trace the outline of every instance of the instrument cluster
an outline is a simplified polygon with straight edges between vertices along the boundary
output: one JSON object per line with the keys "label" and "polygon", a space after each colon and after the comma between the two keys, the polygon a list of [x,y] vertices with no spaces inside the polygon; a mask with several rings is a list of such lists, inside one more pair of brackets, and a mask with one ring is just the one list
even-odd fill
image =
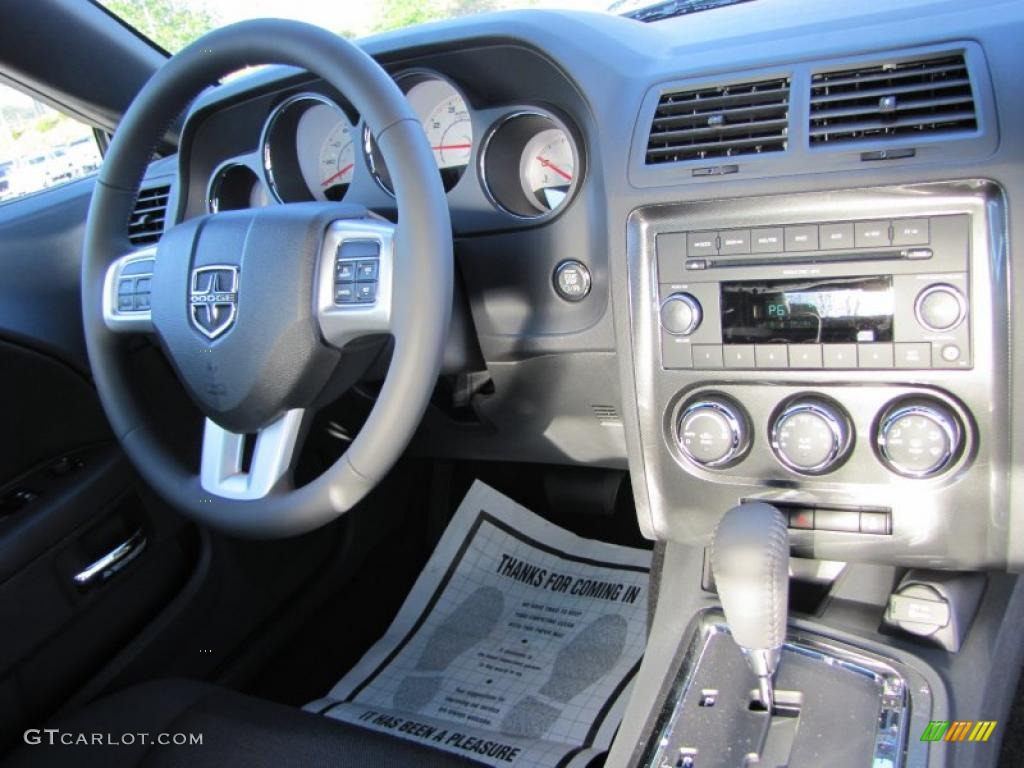
{"label": "instrument cluster", "polygon": [[[451,80],[433,71],[414,70],[398,74],[396,80],[422,124],[446,192],[459,188],[462,201],[469,199],[459,186],[473,186],[464,179],[475,177],[482,202],[506,216],[520,220],[544,220],[567,208],[576,193],[583,167],[578,130],[568,119],[544,108],[473,109],[463,91]],[[344,200],[359,179],[372,179],[376,186],[393,197],[391,175],[368,127],[348,107],[321,93],[310,91],[292,94],[274,104],[263,124],[257,156],[230,159],[215,168],[207,187],[206,209],[211,212],[291,202]]]}

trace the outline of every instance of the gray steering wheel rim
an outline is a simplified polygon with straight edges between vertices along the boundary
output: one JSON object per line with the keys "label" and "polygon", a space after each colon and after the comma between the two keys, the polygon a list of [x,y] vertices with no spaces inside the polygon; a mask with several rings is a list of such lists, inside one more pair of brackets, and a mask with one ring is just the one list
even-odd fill
{"label": "gray steering wheel rim", "polygon": [[[121,120],[96,183],[87,219],[82,268],[82,305],[86,344],[96,387],[117,439],[143,478],[161,495],[186,514],[202,522],[239,535],[267,538],[292,536],[320,527],[347,511],[381,480],[405,449],[425,411],[441,365],[451,309],[453,266],[450,222],[444,190],[420,122],[389,75],[360,48],[318,27],[291,21],[255,19],[210,32],[169,60],[144,87]],[[392,312],[393,358],[378,399],[362,430],[339,460],[315,480],[298,489],[283,490],[253,501],[213,497],[202,489],[198,474],[185,466],[167,448],[152,425],[130,376],[124,351],[124,337],[110,332],[103,320],[103,284],[107,268],[116,257],[134,249],[127,237],[127,224],[153,149],[168,128],[201,91],[229,72],[257,64],[287,64],[309,70],[346,95],[364,119],[389,165],[399,216],[395,234],[395,299]]]}

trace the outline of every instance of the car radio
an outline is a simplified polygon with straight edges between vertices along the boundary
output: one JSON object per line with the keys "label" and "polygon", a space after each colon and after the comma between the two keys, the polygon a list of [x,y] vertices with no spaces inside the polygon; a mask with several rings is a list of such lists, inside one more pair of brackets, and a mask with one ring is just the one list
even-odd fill
{"label": "car radio", "polygon": [[927,217],[805,223],[714,231],[661,232],[656,239],[663,368],[669,369],[889,369],[970,368],[969,221],[965,214]]}

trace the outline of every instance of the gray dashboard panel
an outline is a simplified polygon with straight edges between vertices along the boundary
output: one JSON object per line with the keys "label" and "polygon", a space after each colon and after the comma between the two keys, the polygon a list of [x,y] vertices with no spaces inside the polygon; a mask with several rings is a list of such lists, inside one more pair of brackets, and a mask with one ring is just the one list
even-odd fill
{"label": "gray dashboard panel", "polygon": [[[1024,147],[1016,127],[1024,123],[1024,101],[1018,86],[1024,35],[1024,4],[1010,0],[984,0],[968,3],[945,0],[872,0],[859,4],[759,0],[650,25],[604,14],[534,11],[498,13],[412,28],[364,40],[360,43],[383,63],[396,66],[455,49],[481,48],[495,43],[532,48],[562,73],[585,106],[590,195],[580,215],[590,234],[578,240],[583,251],[597,253],[607,266],[606,282],[595,281],[595,297],[603,291],[609,304],[596,323],[582,322],[573,331],[551,332],[541,324],[490,324],[478,311],[486,301],[476,296],[482,347],[488,362],[549,355],[564,359],[580,351],[616,352],[619,371],[620,410],[639,517],[648,535],[657,535],[646,479],[649,468],[640,412],[647,407],[636,387],[636,353],[628,276],[631,265],[627,244],[627,220],[636,209],[655,205],[797,194],[829,196],[835,190],[911,185],[953,179],[989,178],[1005,191],[1003,211],[1007,228],[992,232],[992,244],[1012,253],[1012,237],[1024,215]],[[646,131],[643,107],[647,94],[664,83],[734,81],[752,72],[810,70],[844,61],[872,59],[908,50],[945,50],[963,45],[973,61],[983,61],[992,92],[988,103],[983,82],[978,92],[988,129],[976,152],[951,151],[944,143],[907,161],[874,164],[820,162],[820,154],[796,152],[788,157],[786,174],[762,173],[647,186],[638,182],[631,152],[636,136]],[[990,551],[984,562],[1024,567],[1024,522],[1008,512],[1024,478],[1018,458],[1024,433],[1024,411],[1013,409],[1004,413],[1009,428],[1000,431],[1006,450],[1000,459],[1009,478],[996,527],[1004,527],[1004,553]],[[272,67],[213,90],[197,104],[197,110],[254,88],[274,90],[297,73]],[[539,238],[541,263],[550,262],[572,235]],[[524,263],[522,280],[538,281],[519,296],[540,297],[548,276]],[[1024,285],[1012,264],[1007,276],[1007,304],[1024,296]],[[1010,343],[1020,332],[1017,313],[999,318]],[[1011,356],[1004,384],[1024,376],[1021,356]],[[474,253],[471,271],[487,272]],[[702,500],[708,515],[725,509]],[[978,518],[964,514],[961,522],[971,525]],[[793,131],[806,130],[799,120],[793,120]],[[794,147],[805,139],[794,133]]]}

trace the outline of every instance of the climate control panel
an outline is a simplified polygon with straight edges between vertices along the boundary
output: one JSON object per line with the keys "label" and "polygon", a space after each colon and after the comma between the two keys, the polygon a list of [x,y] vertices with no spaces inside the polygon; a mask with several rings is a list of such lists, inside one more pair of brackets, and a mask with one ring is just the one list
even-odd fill
{"label": "climate control panel", "polygon": [[[702,390],[679,401],[670,420],[671,440],[677,446],[680,460],[695,468],[743,475],[749,457],[750,471],[763,476],[766,465],[779,473],[813,478],[835,474],[853,456],[878,463],[893,475],[909,479],[928,479],[947,473],[963,456],[968,436],[961,408],[938,393],[888,392],[886,387],[849,389],[861,399],[867,391],[867,401],[856,408],[862,427],[836,397],[814,392],[793,392],[773,406],[763,402],[763,391],[757,394],[758,411],[764,415],[762,423],[742,403],[742,393],[730,386],[719,390]],[[756,443],[765,447],[758,451],[751,450]]]}

